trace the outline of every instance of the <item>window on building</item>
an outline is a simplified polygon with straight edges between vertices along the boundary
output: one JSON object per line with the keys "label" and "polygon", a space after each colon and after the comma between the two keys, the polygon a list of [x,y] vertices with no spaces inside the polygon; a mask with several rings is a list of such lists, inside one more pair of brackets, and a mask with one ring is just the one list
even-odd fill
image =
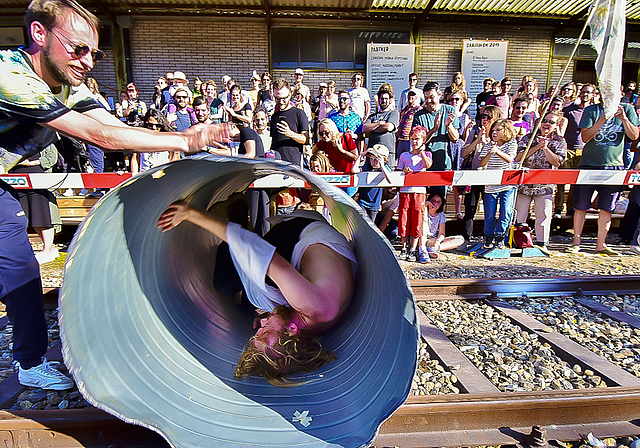
{"label": "window on building", "polygon": [[332,29],[328,30],[289,28],[272,28],[271,33],[271,51],[273,68],[292,68],[350,70],[364,70],[366,62],[366,43],[410,43],[410,32],[401,30],[392,31],[342,30]]}

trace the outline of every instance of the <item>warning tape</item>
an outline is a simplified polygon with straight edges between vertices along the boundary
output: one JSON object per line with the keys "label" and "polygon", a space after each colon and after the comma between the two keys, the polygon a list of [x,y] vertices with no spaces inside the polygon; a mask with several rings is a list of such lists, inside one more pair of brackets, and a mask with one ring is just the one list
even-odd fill
{"label": "warning tape", "polygon": [[[336,173],[317,174],[327,182],[334,185],[344,187],[439,186],[553,184],[604,185],[640,185],[640,171],[583,170],[486,170],[470,171],[429,171],[405,175],[402,171],[390,172],[388,181],[381,172],[364,172],[356,174]],[[0,180],[17,189],[98,188],[112,188],[132,177],[131,173],[46,173],[26,174],[1,174]],[[256,188],[307,187],[304,181],[287,175],[274,174],[255,180],[252,186]]]}

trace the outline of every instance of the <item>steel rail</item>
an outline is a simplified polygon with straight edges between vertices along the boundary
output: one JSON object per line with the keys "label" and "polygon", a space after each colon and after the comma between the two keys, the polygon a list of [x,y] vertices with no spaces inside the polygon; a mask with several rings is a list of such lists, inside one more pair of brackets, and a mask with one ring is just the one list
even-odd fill
{"label": "steel rail", "polygon": [[[585,364],[596,364],[595,370],[606,370],[610,387],[576,390],[499,393],[420,311],[419,315],[421,334],[428,343],[433,357],[438,358],[446,369],[456,365],[455,373],[465,394],[410,397],[382,426],[374,442],[375,446],[423,447],[438,446],[469,446],[506,444],[529,445],[531,441],[528,436],[534,425],[543,427],[549,440],[578,440],[590,432],[599,437],[634,435],[640,434],[640,379],[617,372],[610,365],[603,366],[589,354],[578,350],[554,332],[550,338],[555,346],[563,348],[569,357],[577,355]],[[9,447],[104,447],[113,446],[137,448],[169,447],[162,438],[148,429],[127,424],[97,409],[90,408],[58,411],[0,411],[0,444]],[[585,295],[612,292],[623,294],[640,292],[640,276],[564,277],[490,279],[461,279],[415,280],[411,281],[417,300],[486,299],[541,336],[535,323],[507,306],[508,298],[530,295],[572,295],[584,304],[589,302]],[[55,297],[55,290],[49,290],[50,301]],[[4,385],[11,378],[0,384],[0,394]]]}

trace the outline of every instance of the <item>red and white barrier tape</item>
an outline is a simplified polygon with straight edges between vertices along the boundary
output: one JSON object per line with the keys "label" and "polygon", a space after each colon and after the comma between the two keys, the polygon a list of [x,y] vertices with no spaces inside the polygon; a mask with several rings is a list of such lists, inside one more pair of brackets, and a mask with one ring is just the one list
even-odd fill
{"label": "red and white barrier tape", "polygon": [[[390,183],[386,180],[381,172],[366,172],[355,174],[333,173],[319,174],[326,182],[338,186],[379,187],[400,186],[456,186],[479,185],[508,185],[531,184],[633,185],[640,184],[640,171],[586,170],[488,170],[470,171],[430,171],[406,175],[400,171],[389,172]],[[50,174],[0,174],[0,179],[16,189],[101,188],[112,188],[132,177],[130,173],[54,173]],[[304,181],[287,175],[273,174],[255,181],[252,186],[256,188],[305,187]]]}

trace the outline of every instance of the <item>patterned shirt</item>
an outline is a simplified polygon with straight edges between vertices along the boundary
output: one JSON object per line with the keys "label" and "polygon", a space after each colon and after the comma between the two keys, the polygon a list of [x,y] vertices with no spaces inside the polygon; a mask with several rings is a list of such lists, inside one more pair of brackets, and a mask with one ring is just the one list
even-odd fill
{"label": "patterned shirt", "polygon": [[[553,194],[556,185],[540,184],[534,184],[532,185],[520,185],[517,193],[528,196],[541,196]],[[533,169],[555,169],[556,167],[550,164],[545,155],[543,150],[541,149],[530,155],[524,162],[522,166]],[[553,132],[547,147],[554,153],[560,156],[560,163],[562,164],[566,158],[567,152],[567,145],[564,138]],[[532,137],[531,132],[521,139],[518,144],[518,153],[523,153]],[[533,147],[538,145],[539,131],[530,146]]]}
{"label": "patterned shirt", "polygon": [[397,134],[396,135],[398,140],[409,140],[409,136],[412,126],[415,113],[420,110],[421,106],[418,106],[411,108],[407,106],[400,112],[400,116]]}
{"label": "patterned shirt", "polygon": [[103,107],[84,84],[77,87],[62,86],[59,92],[54,94],[49,86],[36,74],[28,57],[22,50],[0,51],[0,171],[7,171],[20,162],[41,151],[58,139],[57,133],[40,125],[49,122],[73,110],[80,113]]}
{"label": "patterned shirt", "polygon": [[334,121],[340,133],[349,132],[360,133],[362,130],[362,121],[358,114],[350,110],[347,115],[342,115],[339,111],[335,110],[329,114],[328,118]]}

